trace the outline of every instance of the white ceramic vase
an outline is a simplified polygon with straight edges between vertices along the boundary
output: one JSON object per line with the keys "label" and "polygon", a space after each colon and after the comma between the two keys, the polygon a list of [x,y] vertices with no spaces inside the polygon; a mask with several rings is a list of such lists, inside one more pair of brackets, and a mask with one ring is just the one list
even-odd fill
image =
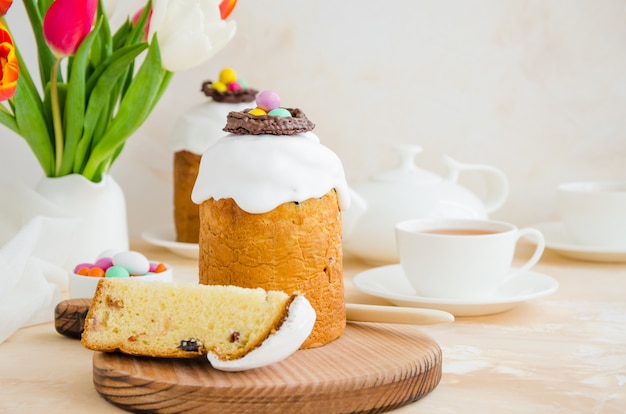
{"label": "white ceramic vase", "polygon": [[111,175],[105,174],[100,182],[96,183],[90,181],[80,174],[72,174],[67,176],[57,177],[44,177],[35,188],[38,193],[64,211],[66,217],[79,219],[78,225],[72,227],[71,243],[69,243],[66,264],[72,266],[80,263],[94,261],[100,253],[108,249],[129,250],[127,215],[125,197],[121,188]]}

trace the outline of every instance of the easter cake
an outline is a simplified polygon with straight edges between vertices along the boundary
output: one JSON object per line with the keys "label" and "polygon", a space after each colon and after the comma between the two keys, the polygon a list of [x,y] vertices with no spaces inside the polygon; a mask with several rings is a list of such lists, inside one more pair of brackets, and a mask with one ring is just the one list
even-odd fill
{"label": "easter cake", "polygon": [[341,211],[348,207],[350,201],[342,163],[334,152],[321,144],[319,139],[312,131],[314,125],[301,110],[281,107],[278,95],[271,91],[263,91],[257,96],[255,109],[229,113],[225,129],[229,133],[205,151],[202,157],[198,176],[192,194],[193,201],[200,205],[199,268],[199,283],[213,285],[234,285],[251,288],[260,287],[267,290],[282,290],[288,293],[303,292],[317,313],[316,325],[302,348],[323,346],[343,334],[346,323],[341,240]]}
{"label": "easter cake", "polygon": [[243,79],[238,78],[237,74],[232,68],[225,68],[220,72],[218,81],[204,81],[201,89],[208,100],[184,113],[177,121],[170,138],[170,146],[174,153],[173,177],[174,203],[174,218],[176,242],[184,243],[198,243],[199,225],[198,206],[191,201],[191,193],[198,171],[201,155],[208,147],[225,134],[223,130],[227,114],[232,111],[241,111],[252,107],[257,93],[255,89],[248,87]]}
{"label": "easter cake", "polygon": [[192,358],[206,355],[215,369],[234,371],[254,368],[280,361],[298,350],[311,331],[315,320],[315,312],[305,297],[299,294],[289,295],[284,292],[242,288],[234,286],[208,286],[197,284],[186,284],[151,282],[144,282],[139,278],[124,281],[113,278],[101,278],[85,320],[81,343],[88,349],[105,352],[121,351],[130,355],[177,358]]}

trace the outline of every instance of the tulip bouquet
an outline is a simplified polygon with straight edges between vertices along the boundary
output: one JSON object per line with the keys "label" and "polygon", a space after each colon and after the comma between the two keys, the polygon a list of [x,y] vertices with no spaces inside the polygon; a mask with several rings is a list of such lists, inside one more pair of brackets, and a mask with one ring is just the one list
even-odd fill
{"label": "tulip bouquet", "polygon": [[146,120],[165,90],[174,72],[189,69],[204,62],[223,47],[235,34],[235,22],[226,20],[237,0],[151,0],[132,18],[128,18],[114,33],[109,24],[105,0],[23,0],[37,46],[40,85],[36,83],[21,57],[18,45],[11,36],[8,11],[13,0],[0,0],[0,122],[25,139],[48,178],[80,173],[91,181],[99,182],[123,149],[125,142]]}

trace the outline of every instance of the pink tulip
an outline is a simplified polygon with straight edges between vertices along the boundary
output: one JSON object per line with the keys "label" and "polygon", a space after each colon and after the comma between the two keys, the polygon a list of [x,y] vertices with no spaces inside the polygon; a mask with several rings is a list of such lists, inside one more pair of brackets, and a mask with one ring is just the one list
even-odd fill
{"label": "pink tulip", "polygon": [[98,0],[55,0],[50,6],[44,18],[43,25],[43,31],[46,42],[56,57],[60,58],[74,54],[83,40],[91,31],[95,17]]}
{"label": "pink tulip", "polygon": [[5,15],[10,7],[11,7],[13,1],[11,0],[0,0],[0,17]]}

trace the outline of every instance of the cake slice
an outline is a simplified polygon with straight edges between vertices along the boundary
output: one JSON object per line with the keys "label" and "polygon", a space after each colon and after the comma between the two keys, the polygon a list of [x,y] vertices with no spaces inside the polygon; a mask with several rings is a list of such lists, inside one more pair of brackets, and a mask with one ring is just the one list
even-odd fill
{"label": "cake slice", "polygon": [[305,297],[297,294],[289,295],[282,291],[267,291],[260,288],[252,289],[233,286],[213,286],[121,280],[103,278],[99,283],[87,315],[81,341],[87,349],[106,352],[118,351],[134,355],[158,357],[189,358],[207,355],[215,368],[226,370],[240,370],[258,367],[282,360],[298,349],[310,334],[315,320],[315,312]]}

